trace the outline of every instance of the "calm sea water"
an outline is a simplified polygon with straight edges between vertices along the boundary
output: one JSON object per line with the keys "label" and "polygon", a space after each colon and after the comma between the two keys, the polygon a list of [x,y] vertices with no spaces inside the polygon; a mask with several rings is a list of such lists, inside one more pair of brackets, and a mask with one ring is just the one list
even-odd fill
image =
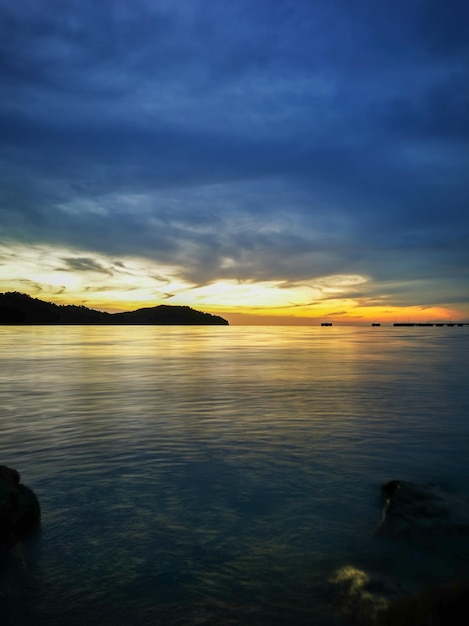
{"label": "calm sea water", "polygon": [[0,623],[7,625],[223,625],[339,624],[343,589],[337,582],[337,572],[379,572],[405,585],[412,581],[424,585],[468,574],[467,553],[424,551],[371,535],[380,518],[379,485],[393,478],[432,481],[461,496],[469,494],[469,328],[173,327],[0,327],[0,462],[15,467],[40,498],[43,514],[41,531],[0,562]]}

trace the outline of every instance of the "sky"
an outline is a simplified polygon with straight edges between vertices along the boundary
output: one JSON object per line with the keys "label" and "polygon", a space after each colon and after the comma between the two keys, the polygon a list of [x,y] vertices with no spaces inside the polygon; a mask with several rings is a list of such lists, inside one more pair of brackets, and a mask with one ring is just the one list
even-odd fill
{"label": "sky", "polygon": [[163,304],[186,305],[223,316],[233,324],[315,324],[325,320],[351,324],[393,321],[469,321],[469,3],[465,0],[59,0],[0,0],[0,292],[18,291],[59,304],[71,303],[113,312]]}

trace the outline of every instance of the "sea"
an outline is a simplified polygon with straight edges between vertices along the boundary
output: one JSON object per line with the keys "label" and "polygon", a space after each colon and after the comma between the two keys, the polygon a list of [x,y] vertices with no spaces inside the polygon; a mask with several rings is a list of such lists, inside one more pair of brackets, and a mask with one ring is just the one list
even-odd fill
{"label": "sea", "polygon": [[333,626],[349,623],[366,581],[378,581],[365,598],[380,601],[380,589],[417,590],[469,576],[469,552],[464,545],[414,545],[399,538],[382,538],[373,533],[382,516],[381,486],[392,479],[434,483],[461,500],[469,497],[469,327],[299,326],[0,326],[0,463],[15,468],[40,501],[42,516],[40,530],[0,558],[0,625],[5,626],[151,626]]}

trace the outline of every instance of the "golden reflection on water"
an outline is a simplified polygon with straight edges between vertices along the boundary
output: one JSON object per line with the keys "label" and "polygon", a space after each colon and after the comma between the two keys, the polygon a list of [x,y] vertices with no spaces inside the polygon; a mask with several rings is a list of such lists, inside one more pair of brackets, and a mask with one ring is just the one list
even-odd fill
{"label": "golden reflection on water", "polygon": [[[371,534],[382,512],[374,497],[380,484],[392,478],[433,480],[437,476],[467,475],[467,389],[468,331],[462,328],[455,343],[454,329],[400,330],[390,328],[250,327],[0,327],[0,405],[2,409],[2,461],[17,468],[40,495],[45,515],[40,541],[42,554],[33,573],[51,604],[55,593],[85,597],[94,606],[115,600],[123,611],[130,603],[151,618],[173,624],[191,623],[282,624],[279,616],[295,615],[296,623],[309,625],[312,606],[328,607],[327,582],[337,569],[336,585],[363,598],[367,590],[369,570],[360,560],[367,551],[383,562],[389,557],[376,546]],[[82,605],[75,623],[86,614]]]}

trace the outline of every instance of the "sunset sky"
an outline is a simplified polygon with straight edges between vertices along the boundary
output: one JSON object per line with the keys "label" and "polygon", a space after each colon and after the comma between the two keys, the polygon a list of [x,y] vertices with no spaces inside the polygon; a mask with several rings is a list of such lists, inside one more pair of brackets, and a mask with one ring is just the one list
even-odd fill
{"label": "sunset sky", "polygon": [[469,2],[451,0],[0,0],[0,292],[20,291],[45,300],[114,311],[166,304],[184,304],[223,316],[233,323],[361,323],[393,321],[469,320]]}

